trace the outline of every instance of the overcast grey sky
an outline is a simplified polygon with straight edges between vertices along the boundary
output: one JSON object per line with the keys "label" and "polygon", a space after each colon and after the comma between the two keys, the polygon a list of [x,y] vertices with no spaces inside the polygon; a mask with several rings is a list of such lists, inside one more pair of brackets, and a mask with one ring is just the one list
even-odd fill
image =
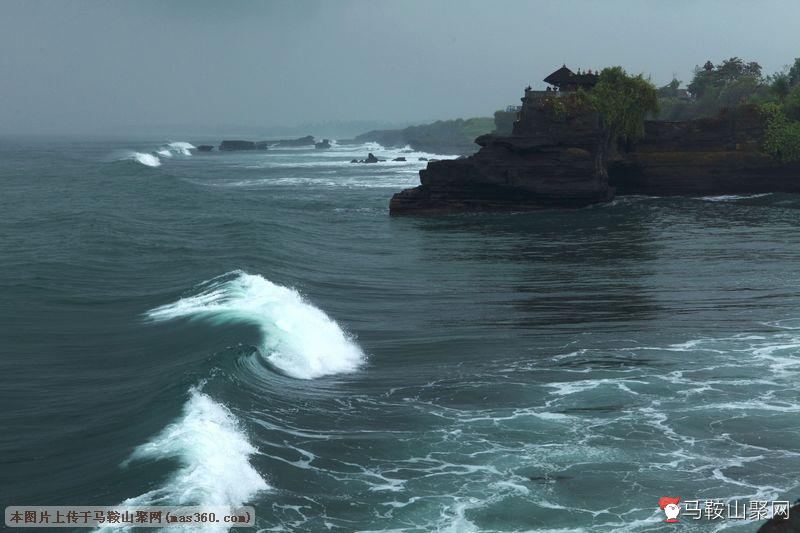
{"label": "overcast grey sky", "polygon": [[660,86],[676,75],[686,82],[694,65],[735,55],[760,62],[767,73],[780,69],[800,53],[800,1],[796,0],[527,0],[351,0],[309,1],[166,0],[160,1],[0,0],[0,133],[110,133],[121,130],[150,130],[177,124],[201,131],[226,126],[259,127],[327,121],[377,120],[399,122],[490,115],[495,109],[518,102],[525,84],[536,84],[559,65],[592,69],[619,64],[632,73],[644,72]]}

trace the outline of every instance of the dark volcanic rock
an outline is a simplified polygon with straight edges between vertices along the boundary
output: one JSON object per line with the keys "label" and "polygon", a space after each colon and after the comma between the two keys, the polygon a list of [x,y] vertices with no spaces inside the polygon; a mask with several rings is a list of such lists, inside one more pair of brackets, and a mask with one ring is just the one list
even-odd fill
{"label": "dark volcanic rock", "polygon": [[610,163],[608,168],[611,184],[619,194],[676,195],[709,195],[777,192],[800,193],[800,164],[782,164],[759,150],[764,131],[764,121],[756,106],[749,105],[723,111],[719,117],[680,122],[649,121],[645,123],[646,137]]}
{"label": "dark volcanic rock", "polygon": [[323,141],[315,143],[315,148],[318,149],[330,149],[331,147],[331,141],[328,139],[323,139]]}
{"label": "dark volcanic rock", "polygon": [[382,161],[384,161],[377,158],[371,153],[369,153],[366,159],[360,160],[355,159],[351,160],[351,163],[363,163],[361,164],[377,163]]}
{"label": "dark volcanic rock", "polygon": [[406,158],[404,157],[399,157],[395,158],[391,161],[400,162],[405,162],[406,160]]}
{"label": "dark volcanic rock", "polygon": [[315,145],[315,140],[313,136],[309,135],[303,137],[295,139],[285,139],[274,141],[269,141],[270,145],[274,147],[297,147],[310,146]]}
{"label": "dark volcanic rock", "polygon": [[769,520],[758,529],[757,533],[800,533],[800,503],[796,503],[789,511],[789,518],[785,519],[780,517],[775,517]]}
{"label": "dark volcanic rock", "polygon": [[229,151],[252,150],[256,150],[256,145],[253,141],[237,140],[223,140],[220,145],[219,148],[220,151]]}
{"label": "dark volcanic rock", "polygon": [[208,152],[212,151],[214,147],[211,145],[199,145],[198,144],[197,149],[199,152]]}
{"label": "dark volcanic rock", "polygon": [[598,164],[601,152],[601,131],[599,117],[596,113],[588,113],[560,122],[549,121],[540,110],[532,106],[527,111],[526,121],[517,123],[513,136],[484,135],[475,140],[482,148],[478,153],[463,159],[429,162],[427,168],[419,172],[421,186],[395,194],[390,203],[390,213],[395,214],[413,213],[430,214],[469,211],[517,211],[550,208],[576,208],[610,200],[614,196],[603,166]]}

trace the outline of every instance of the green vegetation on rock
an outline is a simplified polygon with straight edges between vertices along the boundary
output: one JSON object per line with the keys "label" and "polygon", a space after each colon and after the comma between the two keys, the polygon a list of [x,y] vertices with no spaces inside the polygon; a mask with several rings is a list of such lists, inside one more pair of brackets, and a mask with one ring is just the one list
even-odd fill
{"label": "green vegetation on rock", "polygon": [[742,104],[764,104],[772,102],[783,103],[800,82],[800,58],[796,58],[792,66],[771,75],[762,75],[762,68],[756,61],[746,62],[736,56],[724,60],[716,66],[709,61],[703,66],[695,67],[694,75],[686,90],[681,90],[679,81],[674,79],[668,84],[658,90],[661,110],[657,118],[661,120],[685,120],[715,116],[724,108],[732,108]]}
{"label": "green vegetation on rock", "polygon": [[793,120],[787,116],[782,107],[774,103],[761,105],[761,109],[766,119],[766,128],[762,146],[764,151],[783,162],[789,162],[800,161],[800,121]]}

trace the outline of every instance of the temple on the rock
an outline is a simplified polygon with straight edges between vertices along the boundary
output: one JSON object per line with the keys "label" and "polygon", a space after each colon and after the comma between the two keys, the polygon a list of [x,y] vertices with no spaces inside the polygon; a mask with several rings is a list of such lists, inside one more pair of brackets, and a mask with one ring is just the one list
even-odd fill
{"label": "temple on the rock", "polygon": [[591,89],[598,81],[598,74],[594,73],[589,69],[586,73],[579,70],[576,74],[564,65],[552,73],[543,80],[548,86],[548,90],[567,91],[573,91],[582,88],[586,90]]}

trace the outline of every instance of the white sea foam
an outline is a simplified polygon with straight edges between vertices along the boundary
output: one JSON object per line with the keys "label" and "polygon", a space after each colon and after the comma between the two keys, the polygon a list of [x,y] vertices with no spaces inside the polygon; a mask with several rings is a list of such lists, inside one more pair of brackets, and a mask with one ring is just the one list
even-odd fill
{"label": "white sea foam", "polygon": [[[122,466],[141,461],[178,460],[179,466],[162,485],[150,491],[124,501],[121,506],[166,505],[187,505],[235,507],[248,504],[257,493],[271,488],[250,463],[249,458],[258,451],[249,441],[235,416],[224,406],[193,387],[180,418],[166,427],[148,442],[136,448],[131,456]],[[229,528],[222,525],[211,525],[203,531],[225,531]]]}
{"label": "white sea foam", "polygon": [[160,159],[155,155],[149,153],[135,152],[131,151],[121,158],[124,160],[131,160],[139,163],[146,166],[153,167],[159,167],[161,163]]}
{"label": "white sea foam", "polygon": [[195,146],[187,142],[171,142],[164,145],[159,148],[156,153],[158,156],[170,158],[174,155],[191,156],[191,151],[196,149]]}
{"label": "white sea foam", "polygon": [[263,336],[260,346],[261,353],[270,363],[290,376],[301,379],[312,379],[326,375],[355,371],[366,360],[362,350],[338,325],[321,310],[308,303],[296,290],[271,283],[261,276],[236,271],[206,283],[199,293],[151,310],[146,315],[153,320],[162,321],[182,317],[207,317],[216,323],[247,322],[258,326]]}

